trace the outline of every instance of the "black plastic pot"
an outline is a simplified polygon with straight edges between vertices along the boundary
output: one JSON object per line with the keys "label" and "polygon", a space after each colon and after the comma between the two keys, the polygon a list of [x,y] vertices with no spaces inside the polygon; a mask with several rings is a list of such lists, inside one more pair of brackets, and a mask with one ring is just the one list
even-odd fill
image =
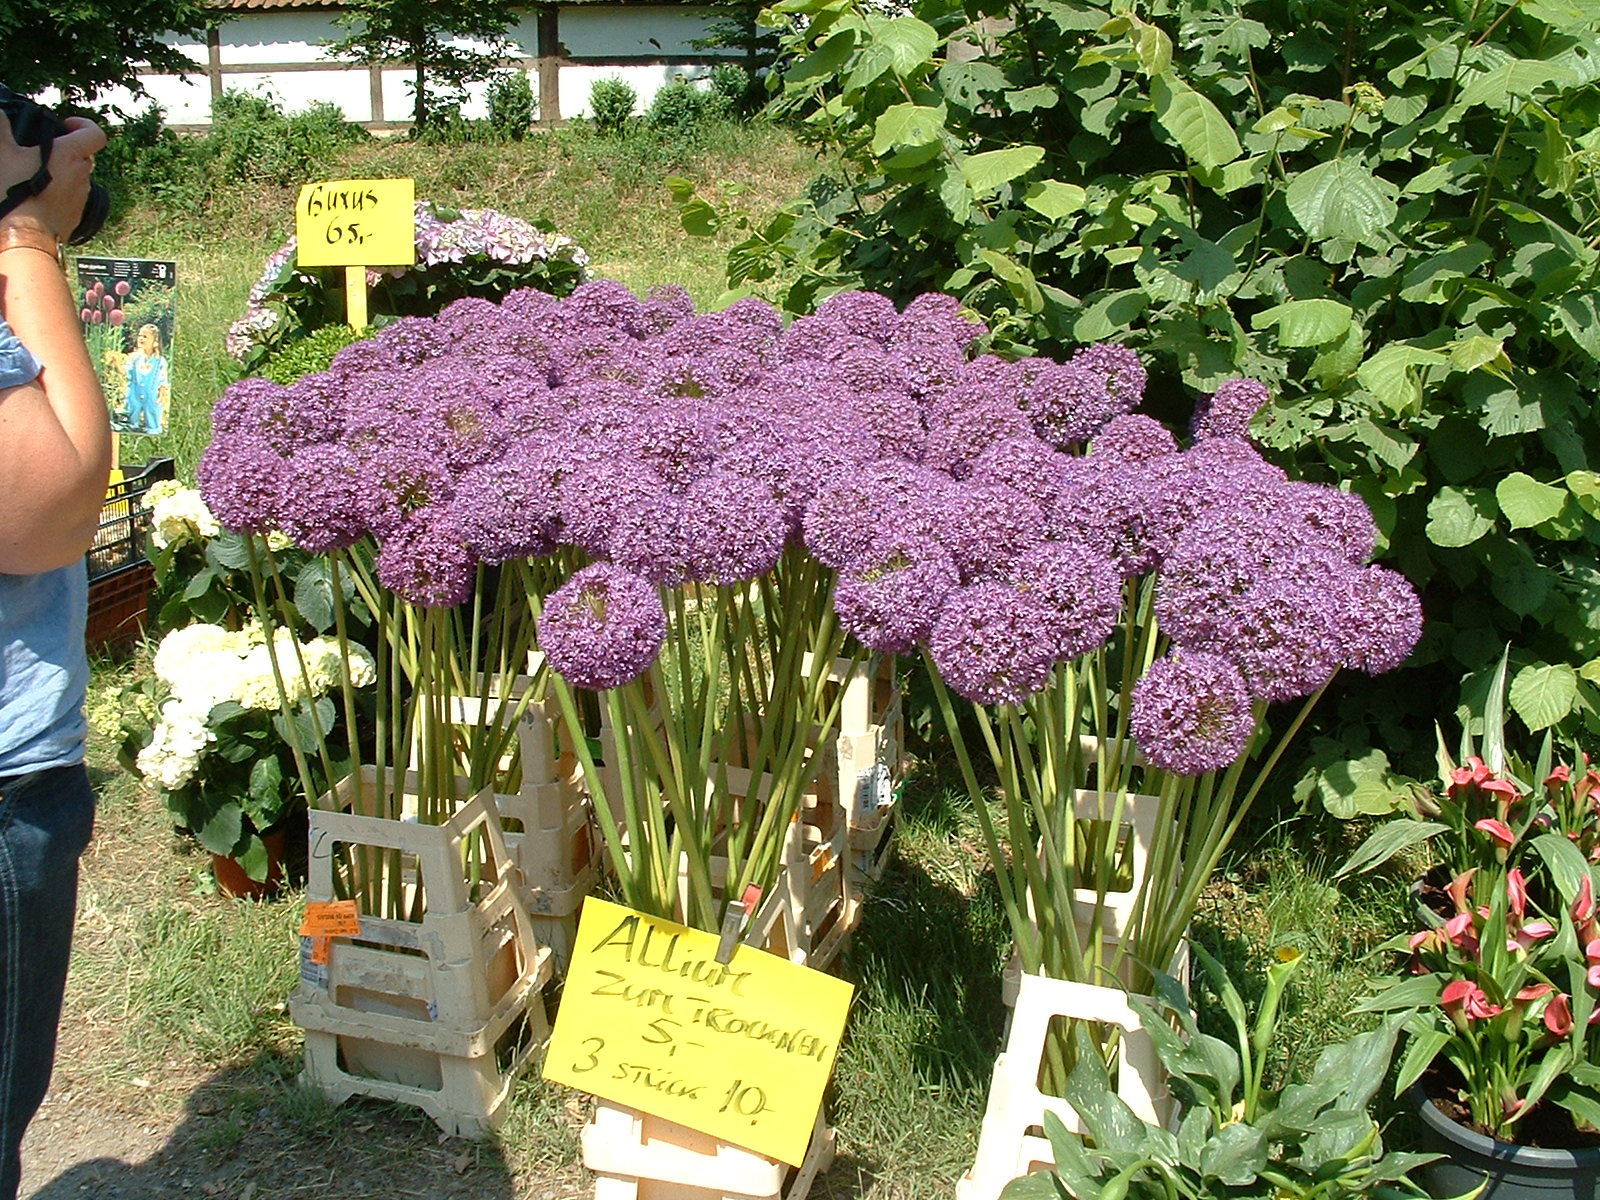
{"label": "black plastic pot", "polygon": [[1465,1196],[1482,1184],[1484,1189],[1474,1200],[1600,1200],[1600,1148],[1568,1150],[1521,1146],[1493,1139],[1453,1122],[1416,1086],[1409,1094],[1419,1113],[1423,1129],[1421,1150],[1446,1156],[1423,1168],[1420,1179],[1430,1196],[1443,1200]]}

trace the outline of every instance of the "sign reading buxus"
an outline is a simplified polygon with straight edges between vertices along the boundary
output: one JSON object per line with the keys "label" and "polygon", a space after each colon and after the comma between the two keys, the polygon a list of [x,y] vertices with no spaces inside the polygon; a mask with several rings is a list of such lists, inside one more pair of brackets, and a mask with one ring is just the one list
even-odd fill
{"label": "sign reading buxus", "polygon": [[853,989],[848,983],[749,946],[739,945],[727,965],[716,961],[719,937],[592,898],[586,900],[543,1073],[549,1079],[686,1126],[733,1144],[797,1166],[803,1160],[839,1046]]}
{"label": "sign reading buxus", "polygon": [[413,178],[341,180],[302,184],[296,206],[296,259],[301,266],[385,266],[410,265],[415,263],[415,187]]}

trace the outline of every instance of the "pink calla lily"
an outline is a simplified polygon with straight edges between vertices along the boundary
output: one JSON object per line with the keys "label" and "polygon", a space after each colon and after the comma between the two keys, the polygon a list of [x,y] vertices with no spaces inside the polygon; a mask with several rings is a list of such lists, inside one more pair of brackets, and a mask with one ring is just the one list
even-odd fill
{"label": "pink calla lily", "polygon": [[1515,834],[1504,821],[1492,818],[1484,818],[1475,823],[1474,828],[1483,832],[1500,845],[1508,849],[1514,845],[1516,840]]}
{"label": "pink calla lily", "polygon": [[1557,993],[1550,1001],[1545,1010],[1543,1020],[1546,1027],[1555,1037],[1564,1037],[1571,1032],[1574,1026],[1570,997],[1564,993]]}
{"label": "pink calla lily", "polygon": [[1501,1006],[1491,1003],[1481,988],[1470,980],[1456,979],[1446,986],[1441,996],[1441,1004],[1447,1012],[1453,1009],[1472,1020],[1493,1018],[1502,1011]]}

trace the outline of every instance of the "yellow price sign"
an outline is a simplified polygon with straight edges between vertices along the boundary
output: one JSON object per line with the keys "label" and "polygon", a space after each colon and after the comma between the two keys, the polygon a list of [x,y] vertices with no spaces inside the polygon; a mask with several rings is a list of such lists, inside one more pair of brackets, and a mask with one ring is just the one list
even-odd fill
{"label": "yellow price sign", "polygon": [[795,1165],[802,1163],[833,1066],[853,991],[851,984],[749,946],[739,945],[728,965],[716,962],[719,937],[589,897],[585,902],[557,1020],[546,1055],[544,1073],[549,1079],[689,1127],[726,1142]]}
{"label": "yellow price sign", "polygon": [[297,261],[303,266],[381,266],[412,265],[415,261],[415,187],[413,178],[342,180],[302,184],[296,206]]}

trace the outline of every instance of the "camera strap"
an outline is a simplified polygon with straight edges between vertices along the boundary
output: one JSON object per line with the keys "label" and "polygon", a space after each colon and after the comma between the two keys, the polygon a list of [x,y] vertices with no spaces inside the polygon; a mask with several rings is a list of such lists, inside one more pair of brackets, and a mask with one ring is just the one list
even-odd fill
{"label": "camera strap", "polygon": [[46,135],[39,143],[41,162],[38,170],[32,177],[12,185],[6,192],[3,200],[0,200],[0,217],[4,216],[27,200],[42,193],[50,184],[52,177],[48,169],[48,162],[54,138]]}

